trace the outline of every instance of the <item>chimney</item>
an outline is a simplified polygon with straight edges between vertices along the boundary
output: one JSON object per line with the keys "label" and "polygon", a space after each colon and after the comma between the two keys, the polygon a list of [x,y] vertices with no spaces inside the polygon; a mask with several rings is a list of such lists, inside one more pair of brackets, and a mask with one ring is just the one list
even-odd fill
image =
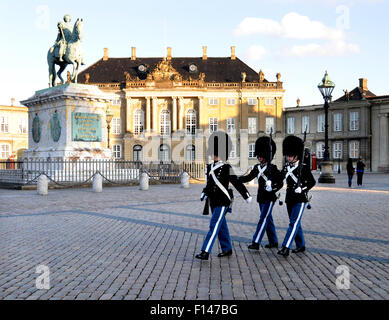
{"label": "chimney", "polygon": [[298,97],[297,102],[297,107],[300,107],[300,101],[301,101]]}
{"label": "chimney", "polygon": [[136,47],[131,47],[131,60],[136,60]]}
{"label": "chimney", "polygon": [[235,46],[231,46],[231,60],[235,60],[236,59],[235,50]]}
{"label": "chimney", "polygon": [[363,90],[368,90],[367,85],[367,79],[365,78],[360,78],[359,81],[359,87]]}
{"label": "chimney", "polygon": [[103,61],[107,61],[108,59],[108,51],[109,53],[108,48],[104,48],[104,52]]}
{"label": "chimney", "polygon": [[204,46],[202,47],[203,51],[202,60],[207,60],[207,46]]}
{"label": "chimney", "polygon": [[15,98],[11,98],[11,106],[14,106],[15,102]]}
{"label": "chimney", "polygon": [[171,60],[172,56],[171,55],[171,47],[167,47],[167,60]]}

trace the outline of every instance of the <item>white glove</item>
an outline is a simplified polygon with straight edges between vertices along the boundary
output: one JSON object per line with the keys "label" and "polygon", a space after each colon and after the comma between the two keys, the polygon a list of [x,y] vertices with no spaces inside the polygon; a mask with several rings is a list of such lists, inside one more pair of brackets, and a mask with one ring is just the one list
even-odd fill
{"label": "white glove", "polygon": [[302,191],[301,187],[299,187],[295,189],[295,193],[296,193],[300,194]]}
{"label": "white glove", "polygon": [[252,198],[250,195],[250,197],[246,199],[246,201],[248,204],[252,202]]}
{"label": "white glove", "polygon": [[266,186],[267,186],[271,187],[272,183],[272,181],[271,180],[267,180],[266,182]]}
{"label": "white glove", "polygon": [[207,199],[207,197],[203,191],[200,198],[201,202],[202,201]]}
{"label": "white glove", "polygon": [[267,192],[272,192],[273,191],[272,187],[267,185],[265,189]]}

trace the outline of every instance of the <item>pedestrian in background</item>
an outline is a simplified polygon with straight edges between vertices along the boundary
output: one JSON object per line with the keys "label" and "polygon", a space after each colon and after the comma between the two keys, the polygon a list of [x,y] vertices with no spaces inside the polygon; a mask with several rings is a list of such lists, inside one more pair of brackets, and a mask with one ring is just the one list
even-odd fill
{"label": "pedestrian in background", "polygon": [[357,177],[357,184],[358,186],[362,186],[362,182],[363,176],[365,165],[362,160],[362,156],[360,156],[358,160],[356,165]]}
{"label": "pedestrian in background", "polygon": [[352,183],[352,181],[355,170],[353,166],[352,160],[350,157],[348,160],[347,166],[348,182],[348,186],[351,187]]}

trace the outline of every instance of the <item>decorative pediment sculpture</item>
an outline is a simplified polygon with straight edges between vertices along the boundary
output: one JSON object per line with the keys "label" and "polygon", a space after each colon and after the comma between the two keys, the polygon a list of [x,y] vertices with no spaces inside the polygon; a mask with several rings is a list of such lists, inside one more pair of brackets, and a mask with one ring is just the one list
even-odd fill
{"label": "decorative pediment sculpture", "polygon": [[151,73],[152,77],[155,81],[168,81],[168,80],[172,81],[180,77],[180,75],[173,67],[170,60],[166,60],[165,58],[159,62],[158,63],[155,68]]}

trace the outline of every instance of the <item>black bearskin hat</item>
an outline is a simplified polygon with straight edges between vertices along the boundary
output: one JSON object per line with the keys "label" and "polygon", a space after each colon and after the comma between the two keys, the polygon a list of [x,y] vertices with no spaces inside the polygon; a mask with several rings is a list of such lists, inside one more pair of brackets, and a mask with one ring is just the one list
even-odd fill
{"label": "black bearskin hat", "polygon": [[291,135],[286,137],[283,141],[283,155],[286,156],[298,156],[299,160],[302,157],[304,149],[304,144],[301,138],[298,137],[293,135]]}
{"label": "black bearskin hat", "polygon": [[207,157],[210,156],[210,157],[217,156],[223,161],[229,160],[228,159],[229,153],[231,152],[232,148],[232,143],[231,139],[227,133],[221,131],[217,131],[212,133],[208,140]]}
{"label": "black bearskin hat", "polygon": [[[257,139],[255,145],[255,156],[264,158],[268,161],[270,161],[273,159],[276,152],[276,145],[273,139],[271,141],[271,151],[270,148],[269,144],[270,140],[270,137],[266,136],[262,136]],[[272,154],[271,160],[270,157],[270,150]]]}

